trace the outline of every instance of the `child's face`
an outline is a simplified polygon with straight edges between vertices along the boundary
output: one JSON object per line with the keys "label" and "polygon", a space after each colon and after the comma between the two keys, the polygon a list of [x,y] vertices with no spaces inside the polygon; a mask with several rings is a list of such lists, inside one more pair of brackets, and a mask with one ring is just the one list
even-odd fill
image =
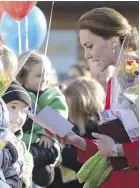
{"label": "child's face", "polygon": [[7,102],[7,106],[9,113],[9,120],[10,118],[9,129],[12,130],[10,131],[14,133],[20,129],[24,124],[26,120],[27,116],[28,115],[24,112],[28,109],[27,103],[26,105],[24,102],[16,100],[15,100],[13,101],[12,101],[8,103]]}
{"label": "child's face", "polygon": [[[38,63],[34,64],[32,62],[32,66],[29,67],[28,73],[26,79],[25,77],[25,82],[24,84],[25,88],[30,90],[37,91],[38,89],[39,84],[41,76],[42,67],[42,63]],[[48,84],[48,80],[49,70],[46,62],[46,64],[45,64],[44,62],[44,67],[42,75],[42,79],[40,87],[40,91],[45,91],[43,90],[47,89]]]}

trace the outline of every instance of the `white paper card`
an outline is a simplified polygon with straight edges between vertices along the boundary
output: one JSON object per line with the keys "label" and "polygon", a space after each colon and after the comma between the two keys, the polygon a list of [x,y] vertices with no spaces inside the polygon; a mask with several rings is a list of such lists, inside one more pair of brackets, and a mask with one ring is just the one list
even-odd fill
{"label": "white paper card", "polygon": [[60,137],[64,137],[73,127],[73,124],[72,124],[64,118],[57,112],[49,106],[45,106],[47,107],[44,107],[42,111],[36,115],[35,116],[31,113],[32,112],[28,113],[29,117],[41,126],[46,129],[47,129],[54,134],[58,134]]}

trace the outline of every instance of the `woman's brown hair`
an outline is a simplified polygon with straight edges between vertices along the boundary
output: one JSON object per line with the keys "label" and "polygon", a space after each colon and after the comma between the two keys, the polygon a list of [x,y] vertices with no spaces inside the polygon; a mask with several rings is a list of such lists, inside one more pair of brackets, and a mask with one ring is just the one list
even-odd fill
{"label": "woman's brown hair", "polygon": [[87,29],[94,33],[95,34],[105,38],[108,39],[112,37],[119,37],[121,44],[123,41],[125,36],[130,36],[131,44],[131,46],[135,51],[138,47],[138,35],[135,29],[132,28],[128,21],[125,17],[115,10],[110,8],[102,7],[104,8],[96,8],[92,10],[89,11],[83,15],[81,17],[78,22],[78,28],[79,30],[83,29]]}

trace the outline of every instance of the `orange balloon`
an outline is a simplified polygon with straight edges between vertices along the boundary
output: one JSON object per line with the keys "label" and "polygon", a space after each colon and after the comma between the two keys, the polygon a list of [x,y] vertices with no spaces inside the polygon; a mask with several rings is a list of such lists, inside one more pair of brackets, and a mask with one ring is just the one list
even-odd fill
{"label": "orange balloon", "polygon": [[32,9],[37,3],[37,1],[2,1],[3,7],[5,12],[10,15],[13,19],[17,20],[21,20],[22,19],[29,14],[29,13]]}

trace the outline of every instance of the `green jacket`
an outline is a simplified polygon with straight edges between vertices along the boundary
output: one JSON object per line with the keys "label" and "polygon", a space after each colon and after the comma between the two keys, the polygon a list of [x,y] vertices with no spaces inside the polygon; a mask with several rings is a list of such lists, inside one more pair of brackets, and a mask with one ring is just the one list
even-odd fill
{"label": "green jacket", "polygon": [[[52,87],[54,88],[49,88],[44,91],[40,96],[38,100],[38,102],[37,113],[38,113],[47,105],[48,105],[54,109],[58,112],[65,118],[67,119],[68,117],[68,107],[65,100],[65,96],[62,93],[58,87]],[[38,138],[42,135],[47,135],[42,127],[36,123],[34,123],[34,126],[32,138],[32,143],[36,142]],[[28,145],[30,138],[31,130],[27,131],[26,131],[23,136],[23,141]],[[32,100],[35,102],[36,98],[36,95],[32,92],[28,92]],[[62,125],[57,125],[60,126]]]}

